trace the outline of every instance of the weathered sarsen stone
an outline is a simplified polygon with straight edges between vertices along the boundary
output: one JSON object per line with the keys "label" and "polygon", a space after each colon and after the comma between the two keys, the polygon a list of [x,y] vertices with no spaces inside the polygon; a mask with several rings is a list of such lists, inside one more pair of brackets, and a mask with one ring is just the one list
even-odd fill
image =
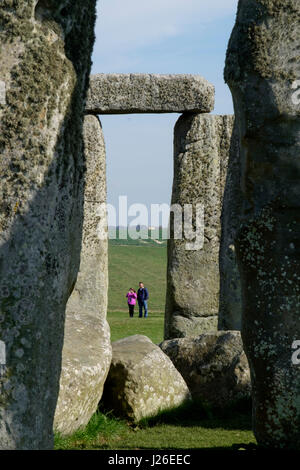
{"label": "weathered sarsen stone", "polygon": [[96,114],[117,114],[140,113],[170,113],[193,112],[209,112],[213,110],[214,106],[214,86],[201,76],[197,75],[178,74],[174,75],[142,74],[97,74],[91,76],[90,85],[86,107],[87,113]]}
{"label": "weathered sarsen stone", "polygon": [[240,150],[238,128],[235,124],[232,136],[230,147],[226,181],[223,202],[221,221],[221,234],[219,260],[220,276],[220,300],[218,320],[218,329],[222,331],[227,330],[241,330],[242,310],[242,300],[240,276],[237,262],[235,246],[235,236],[238,229],[241,214],[242,200]]}
{"label": "weathered sarsen stone", "polygon": [[62,434],[69,434],[86,425],[97,408],[102,395],[104,383],[109,370],[111,359],[110,329],[106,319],[107,307],[108,273],[108,252],[106,201],[106,160],[104,139],[100,123],[97,117],[88,115],[84,119],[84,140],[87,170],[85,187],[83,233],[80,266],[76,284],[67,305],[64,343],[62,361],[62,371],[60,381],[60,391],[55,415],[54,428]]}
{"label": "weathered sarsen stone", "polygon": [[[174,211],[170,218],[171,234],[168,244],[167,289],[165,319],[165,339],[188,336],[197,336],[202,333],[217,330],[219,305],[219,252],[221,229],[220,221],[230,144],[234,120],[233,116],[220,116],[204,114],[188,115],[180,116],[174,131],[174,174],[172,198],[172,204]],[[185,205],[189,205],[193,213],[192,223]],[[185,214],[182,231],[180,226],[182,219],[181,208]]]}
{"label": "weathered sarsen stone", "polygon": [[65,307],[75,282],[79,265],[83,204],[84,161],[82,135],[84,102],[90,71],[90,59],[94,38],[95,0],[62,1],[2,0],[0,12],[0,77],[1,87],[0,124],[0,337],[4,362],[0,368],[0,449],[47,449],[53,446],[53,420],[58,393],[62,351]]}
{"label": "weathered sarsen stone", "polygon": [[165,341],[160,344],[161,348],[169,357],[186,382],[194,400],[199,400],[204,404],[213,407],[221,408],[233,405],[241,400],[250,399],[251,395],[251,391],[250,372],[246,356],[243,350],[243,346],[240,332],[235,331],[219,332],[213,333],[207,333],[194,338],[189,337]]}
{"label": "weathered sarsen stone", "polygon": [[104,388],[103,403],[108,410],[112,409],[117,414],[135,421],[155,415],[161,411],[176,407],[190,399],[190,393],[184,380],[171,361],[161,350],[157,345],[153,344],[148,337],[140,335],[134,335],[112,343],[113,357],[108,377]]}
{"label": "weathered sarsen stone", "polygon": [[232,91],[240,138],[243,200],[242,220],[236,235],[235,243],[241,276],[243,308],[242,334],[245,350],[250,364],[253,390],[254,431],[259,444],[272,448],[300,448],[300,367],[292,362],[293,342],[300,339],[299,311],[300,307],[300,159],[300,105],[299,94],[300,62],[299,58],[300,40],[300,2],[296,0],[241,0],[239,4],[236,24],[229,43],[225,73],[225,78]]}

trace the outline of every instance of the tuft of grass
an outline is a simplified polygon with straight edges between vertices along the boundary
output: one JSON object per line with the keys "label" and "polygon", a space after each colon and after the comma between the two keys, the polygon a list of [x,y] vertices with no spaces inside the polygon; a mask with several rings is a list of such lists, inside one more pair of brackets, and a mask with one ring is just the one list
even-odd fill
{"label": "tuft of grass", "polygon": [[59,433],[55,433],[54,440],[56,450],[77,449],[84,449],[93,448],[95,445],[105,448],[107,442],[118,437],[128,430],[126,422],[112,416],[108,413],[104,414],[99,411],[97,411],[93,416],[86,427],[77,431],[70,436],[63,436]]}

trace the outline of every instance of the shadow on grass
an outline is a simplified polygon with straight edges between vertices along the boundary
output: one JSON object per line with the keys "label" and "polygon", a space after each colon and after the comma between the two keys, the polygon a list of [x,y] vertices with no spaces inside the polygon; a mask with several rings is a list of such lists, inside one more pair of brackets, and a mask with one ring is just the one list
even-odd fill
{"label": "shadow on grass", "polygon": [[[196,401],[190,402],[171,410],[161,412],[155,416],[144,419],[136,423],[114,416],[113,412],[103,409],[103,406],[95,413],[86,427],[75,432],[72,436],[64,437],[57,433],[55,437],[55,449],[68,450],[75,449],[79,450],[96,449],[103,450],[115,448],[124,450],[128,448],[127,440],[133,431],[141,431],[164,425],[178,426],[178,431],[180,432],[179,428],[185,428],[187,433],[193,432],[192,427],[198,427],[220,431],[230,430],[251,431],[251,403],[247,402],[241,402],[233,407],[220,409],[212,409]],[[233,445],[198,449],[205,452],[214,451],[212,452],[220,451],[257,450],[256,445],[247,443],[236,443]],[[150,450],[154,448],[149,444],[139,440],[139,444],[136,450]],[[159,448],[168,451],[174,450],[170,438],[170,445],[164,446],[159,446]],[[133,448],[130,443],[129,448]]]}
{"label": "shadow on grass", "polygon": [[[191,401],[172,409],[160,412],[155,416],[144,418],[137,423],[129,423],[132,427],[145,428],[152,427],[163,424],[167,424],[175,426],[188,427],[200,426],[209,429],[215,429],[220,428],[226,430],[244,430],[251,431],[252,427],[251,418],[251,400],[244,400],[228,407],[223,407],[222,409],[212,408],[198,401]],[[108,410],[104,410],[101,406],[100,411],[107,414]],[[113,411],[108,412],[113,416]]]}
{"label": "shadow on grass", "polygon": [[[229,452],[234,453],[242,451],[255,452],[267,452],[267,450],[260,448],[255,444],[248,444],[242,443],[240,444],[235,444],[230,447],[226,447],[198,448],[192,448],[193,455],[197,451],[200,453],[206,452],[211,453],[227,453]],[[175,451],[180,451],[186,453],[187,449],[183,448],[177,449],[179,448],[165,447],[161,446],[159,449],[151,447],[146,447],[140,446],[134,449],[125,447],[118,447],[113,449],[108,446],[103,446],[100,448],[96,445],[89,446],[89,450],[100,450],[107,451],[105,450],[132,451],[149,451],[149,452],[157,450],[162,451],[166,454],[170,453],[171,455]],[[69,450],[86,450],[83,446],[81,449],[75,448]],[[271,450],[274,452],[274,449]]]}
{"label": "shadow on grass", "polygon": [[[144,437],[137,439],[131,437],[138,431],[146,431],[161,425],[168,425],[186,428],[186,433],[193,433],[193,427],[198,427],[220,431],[226,430],[251,431],[251,404],[248,400],[222,409],[212,409],[198,402],[189,402],[175,409],[163,412],[153,417],[134,423],[124,419],[116,418],[111,411],[101,409],[92,417],[87,427],[68,437],[63,437],[56,433],[55,438],[55,449],[60,450],[118,450],[145,451],[162,450],[167,453],[171,453],[179,448],[172,446],[172,438],[170,434],[170,444],[154,447],[151,438],[147,441]],[[222,445],[226,437],[223,433],[222,444],[217,441],[217,446],[207,439],[206,447],[192,447],[193,452],[205,453],[238,453],[242,450],[252,454],[266,452],[285,453],[279,449],[265,449],[253,443],[239,441],[226,445]],[[180,447],[180,450],[188,449],[190,447]],[[243,439],[243,437],[237,435],[237,439]]]}

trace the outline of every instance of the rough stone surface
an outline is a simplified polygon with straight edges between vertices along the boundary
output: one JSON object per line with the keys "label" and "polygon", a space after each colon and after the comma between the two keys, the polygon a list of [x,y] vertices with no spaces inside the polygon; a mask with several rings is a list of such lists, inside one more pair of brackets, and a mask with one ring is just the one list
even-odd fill
{"label": "rough stone surface", "polygon": [[97,117],[88,115],[84,121],[84,139],[87,171],[85,188],[83,234],[80,266],[76,284],[67,305],[64,343],[62,361],[62,371],[60,381],[60,389],[53,428],[64,435],[73,433],[79,428],[86,425],[97,408],[102,395],[104,383],[109,370],[112,354],[110,340],[110,329],[106,320],[107,306],[108,274],[108,260],[107,219],[105,207],[106,199],[106,160],[104,139],[100,123]]}
{"label": "rough stone surface", "polygon": [[198,75],[185,75],[129,74],[97,74],[91,76],[90,86],[86,108],[87,113],[100,114],[156,113],[209,112],[213,110],[214,106],[214,87],[202,77]]}
{"label": "rough stone surface", "polygon": [[[210,329],[216,330],[219,307],[219,293],[220,289],[219,268],[219,252],[221,228],[220,220],[230,144],[234,118],[230,116],[198,115],[182,115],[175,126],[174,137],[174,174],[172,198],[172,204],[178,204],[183,208],[186,203],[193,206],[193,230],[197,230],[200,243],[203,239],[200,235],[203,227],[203,220],[197,223],[195,213],[198,204],[204,209],[204,245],[196,244],[191,247],[186,234],[187,224],[183,223],[183,239],[175,239],[176,217],[171,215],[171,236],[168,243],[167,289],[165,319],[165,339],[175,338],[184,335],[189,331],[194,330],[194,335],[198,335]],[[199,317],[208,319],[199,322]],[[190,326],[186,327],[187,319]]]}
{"label": "rough stone surface", "polygon": [[228,406],[237,402],[242,399],[250,398],[251,392],[250,372],[246,356],[244,352],[240,332],[233,331],[229,332],[220,332],[203,334],[196,338],[185,338],[168,340],[163,342],[160,346],[164,353],[168,355],[186,382],[192,395],[193,399],[198,400],[212,407],[221,407]]}
{"label": "rough stone surface", "polygon": [[293,342],[300,339],[299,309],[300,305],[300,246],[299,242],[300,224],[300,166],[299,161],[300,139],[300,112],[299,91],[300,63],[299,59],[300,39],[300,2],[296,0],[244,0],[239,2],[237,19],[228,48],[225,77],[232,91],[240,136],[243,200],[241,223],[236,235],[236,249],[241,274],[243,309],[242,334],[245,350],[252,371],[254,431],[259,444],[272,448],[300,448],[300,368],[292,362]]}
{"label": "rough stone surface", "polygon": [[141,335],[135,335],[112,343],[113,355],[110,371],[104,389],[103,401],[106,409],[113,409],[115,413],[138,422],[142,418],[155,415],[160,411],[175,407],[190,399],[190,394],[187,385],[168,357],[164,354],[158,346],[152,343],[150,339]]}
{"label": "rough stone surface", "polygon": [[79,0],[70,6],[68,1],[2,0],[0,12],[0,81],[5,83],[5,98],[0,101],[0,172],[1,176],[0,191],[0,340],[4,343],[6,363],[0,367],[0,449],[48,449],[53,447],[53,420],[59,388],[65,307],[76,278],[79,265],[83,204],[84,159],[82,140],[82,126],[85,96],[90,72],[90,59],[94,38],[95,2],[91,0]]}
{"label": "rough stone surface", "polygon": [[190,318],[184,317],[180,315],[176,315],[172,320],[172,333],[174,338],[191,337],[196,337],[200,334],[218,330],[218,317],[217,315],[206,317],[196,317]]}
{"label": "rough stone surface", "polygon": [[220,300],[218,324],[218,329],[222,331],[227,330],[241,330],[242,310],[242,300],[240,275],[237,262],[235,246],[235,236],[239,226],[239,221],[241,213],[242,201],[241,176],[240,154],[239,147],[239,139],[237,126],[235,124],[230,147],[229,158],[223,203],[221,222],[221,235],[219,261],[220,273]]}

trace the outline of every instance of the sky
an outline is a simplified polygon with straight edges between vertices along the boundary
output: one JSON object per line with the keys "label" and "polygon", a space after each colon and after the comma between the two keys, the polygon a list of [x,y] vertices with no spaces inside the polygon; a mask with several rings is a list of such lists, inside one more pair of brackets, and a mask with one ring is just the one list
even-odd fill
{"label": "sky", "polygon": [[[215,85],[216,95],[215,114],[233,114],[231,94],[223,79],[223,73],[226,49],[235,20],[238,0],[98,0],[98,17],[96,27],[96,42],[94,48],[92,73],[124,73],[199,74]],[[158,114],[139,115],[100,116],[103,128],[107,154],[107,168],[108,202],[118,208],[118,197],[126,195],[128,199],[128,205],[135,203],[145,204],[148,208],[150,221],[150,204],[170,204],[173,175],[173,128],[180,114]],[[114,222],[109,219],[109,226]]]}

